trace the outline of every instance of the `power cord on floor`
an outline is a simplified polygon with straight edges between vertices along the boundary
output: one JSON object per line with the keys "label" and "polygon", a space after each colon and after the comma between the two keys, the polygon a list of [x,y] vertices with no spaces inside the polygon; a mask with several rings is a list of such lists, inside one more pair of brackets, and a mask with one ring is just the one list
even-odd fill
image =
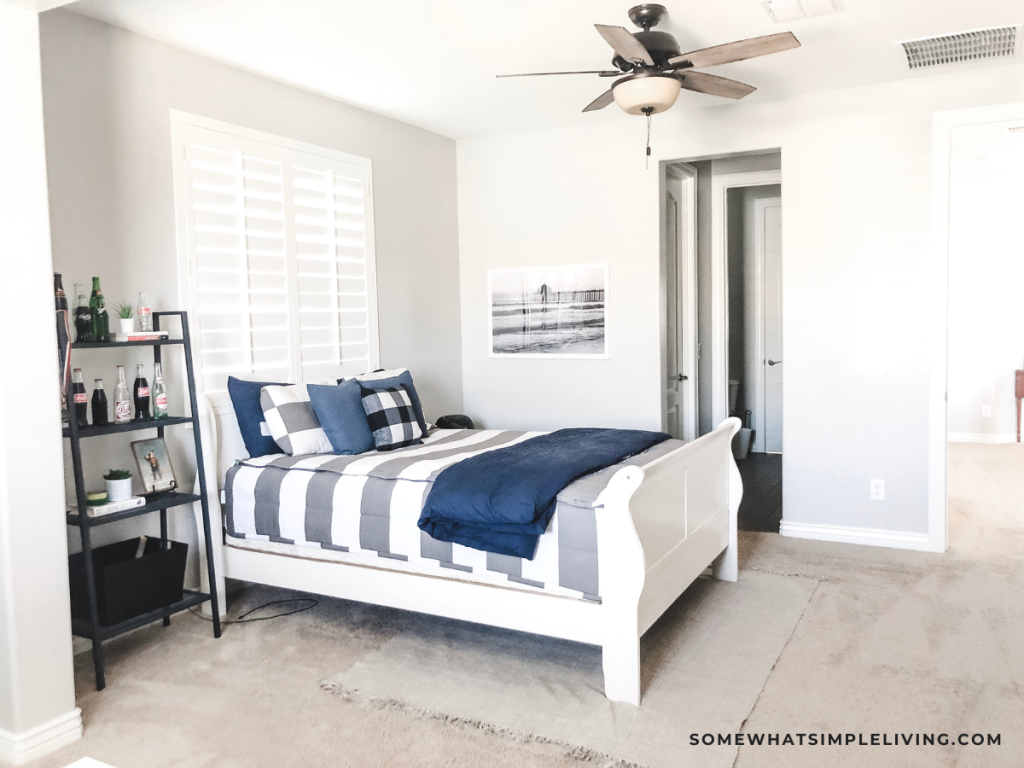
{"label": "power cord on floor", "polygon": [[[318,600],[311,598],[294,598],[270,601],[254,608],[240,615],[235,619],[221,619],[221,625],[246,623],[274,619],[292,615],[309,610],[318,605]],[[263,616],[252,618],[245,618],[256,612],[275,605],[295,602],[306,602],[310,604],[303,607],[269,616]],[[213,622],[212,617],[203,616],[196,608],[189,608],[190,613],[206,621]]]}

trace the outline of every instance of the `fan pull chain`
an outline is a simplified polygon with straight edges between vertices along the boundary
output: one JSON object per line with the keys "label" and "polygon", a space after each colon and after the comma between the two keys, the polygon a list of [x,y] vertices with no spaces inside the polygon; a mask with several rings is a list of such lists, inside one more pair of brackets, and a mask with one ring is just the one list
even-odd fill
{"label": "fan pull chain", "polygon": [[648,107],[641,111],[646,115],[647,123],[647,141],[645,161],[645,169],[649,169],[649,159],[651,155],[650,140],[651,124],[651,120],[654,108]]}

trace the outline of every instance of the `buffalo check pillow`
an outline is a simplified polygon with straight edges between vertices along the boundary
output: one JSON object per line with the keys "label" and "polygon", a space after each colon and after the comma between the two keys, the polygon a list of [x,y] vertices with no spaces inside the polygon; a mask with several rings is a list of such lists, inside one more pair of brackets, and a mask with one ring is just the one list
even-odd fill
{"label": "buffalo check pillow", "polygon": [[287,386],[266,386],[261,390],[260,403],[270,433],[277,445],[288,455],[298,455],[332,453],[333,448],[314,411],[305,384]]}
{"label": "buffalo check pillow", "polygon": [[375,445],[378,451],[387,451],[421,443],[422,432],[409,394],[404,385],[399,386],[380,389],[361,388],[363,408],[366,414],[368,426],[373,436]]}

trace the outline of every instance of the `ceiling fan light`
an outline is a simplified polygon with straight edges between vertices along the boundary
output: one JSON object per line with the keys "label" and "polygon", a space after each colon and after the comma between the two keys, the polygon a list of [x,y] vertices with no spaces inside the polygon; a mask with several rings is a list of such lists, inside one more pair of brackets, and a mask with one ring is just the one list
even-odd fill
{"label": "ceiling fan light", "polygon": [[655,114],[665,111],[675,104],[681,89],[681,83],[671,76],[647,76],[629,79],[616,84],[613,89],[613,96],[616,103],[626,113],[634,115],[644,114],[644,110],[649,109]]}

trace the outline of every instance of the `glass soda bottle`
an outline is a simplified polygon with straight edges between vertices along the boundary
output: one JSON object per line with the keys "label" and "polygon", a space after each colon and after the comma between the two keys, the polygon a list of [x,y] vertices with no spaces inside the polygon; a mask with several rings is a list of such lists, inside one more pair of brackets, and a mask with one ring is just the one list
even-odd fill
{"label": "glass soda bottle", "polygon": [[118,380],[115,390],[114,397],[114,420],[115,424],[123,424],[131,422],[131,402],[125,376],[124,365],[117,366]]}
{"label": "glass soda bottle", "polygon": [[92,341],[92,316],[89,304],[89,300],[81,283],[75,283],[74,286],[76,297],[76,304],[74,317],[76,333],[75,343],[87,343]]}
{"label": "glass soda bottle", "polygon": [[135,410],[135,421],[143,421],[151,419],[150,408],[150,402],[151,398],[149,385],[144,375],[143,365],[138,363],[137,368],[136,378],[133,385],[133,395]]}
{"label": "glass soda bottle", "polygon": [[90,300],[90,308],[92,316],[92,320],[93,342],[110,342],[109,327],[109,316],[105,304],[105,300],[103,296],[98,276],[92,278],[93,285]]}
{"label": "glass soda bottle", "polygon": [[94,391],[92,397],[92,412],[93,426],[98,427],[109,425],[108,408],[108,403],[104,388],[102,379],[94,379]]}
{"label": "glass soda bottle", "polygon": [[142,332],[151,332],[153,329],[151,309],[150,308],[144,292],[140,292],[138,298],[136,312],[139,327],[138,330]]}
{"label": "glass soda bottle", "polygon": [[168,417],[168,406],[166,389],[162,377],[162,366],[160,362],[154,363],[154,382],[152,390],[153,406],[153,419],[162,419]]}
{"label": "glass soda bottle", "polygon": [[82,372],[80,368],[74,368],[72,375],[72,388],[75,416],[78,428],[89,427],[88,414],[88,397],[82,376]]}

